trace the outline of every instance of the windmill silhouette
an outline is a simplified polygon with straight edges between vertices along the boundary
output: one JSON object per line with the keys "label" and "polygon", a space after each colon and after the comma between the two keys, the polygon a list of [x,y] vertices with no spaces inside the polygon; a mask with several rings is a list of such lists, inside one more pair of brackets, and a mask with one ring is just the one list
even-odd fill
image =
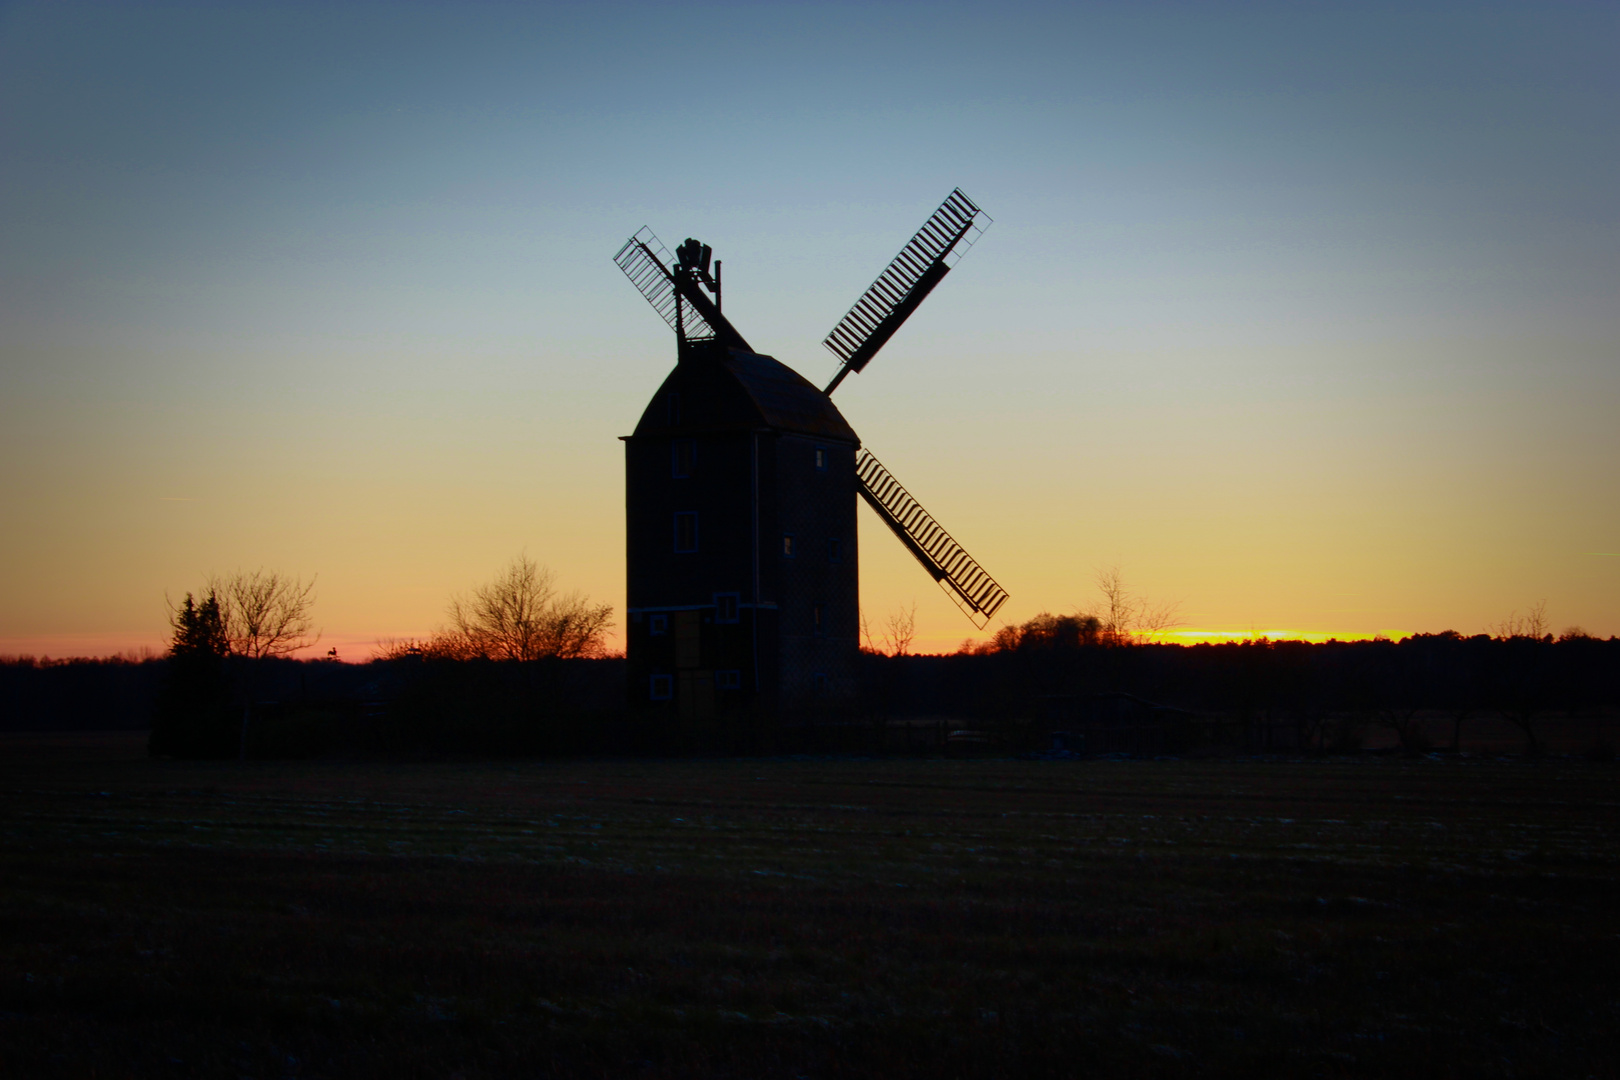
{"label": "windmill silhouette", "polygon": [[863,369],[986,229],[991,219],[958,189],[950,194],[828,335],[824,342],[842,364],[824,390],[771,357],[757,353],[722,313],[722,267],[709,246],[689,238],[672,257],[646,227],[627,240],[613,260],[676,334],[678,361],[626,442],[628,656],[633,704],[697,723],[740,713],[784,716],[835,709],[855,699],[859,633],[856,495],[865,500],[931,576],[976,625],[983,628],[1007,599],[1007,593],[869,452],[829,397],[849,374]]}

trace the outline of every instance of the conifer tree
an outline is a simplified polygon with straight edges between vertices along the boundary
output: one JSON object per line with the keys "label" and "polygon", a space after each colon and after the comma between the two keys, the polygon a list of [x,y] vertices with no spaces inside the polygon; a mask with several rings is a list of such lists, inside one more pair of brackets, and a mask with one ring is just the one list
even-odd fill
{"label": "conifer tree", "polygon": [[155,705],[149,744],[150,754],[192,758],[231,757],[236,747],[229,707],[229,689],[223,665],[230,646],[218,595],[211,588],[198,603],[190,593],[170,612],[173,635],[168,655],[168,673]]}

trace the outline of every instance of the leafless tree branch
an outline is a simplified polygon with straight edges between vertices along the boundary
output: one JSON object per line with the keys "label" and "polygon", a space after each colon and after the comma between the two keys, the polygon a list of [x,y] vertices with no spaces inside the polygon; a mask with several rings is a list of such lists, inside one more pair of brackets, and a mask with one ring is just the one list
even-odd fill
{"label": "leafless tree branch", "polygon": [[1097,571],[1096,585],[1102,596],[1102,606],[1094,615],[1100,624],[1099,637],[1105,645],[1127,645],[1145,642],[1183,623],[1179,615],[1179,602],[1155,603],[1132,592],[1126,584],[1119,568],[1115,566]]}
{"label": "leafless tree branch", "polygon": [[1497,637],[1505,639],[1512,638],[1531,638],[1539,640],[1548,635],[1550,625],[1546,612],[1547,600],[1543,599],[1530,606],[1522,615],[1517,609],[1494,627]]}
{"label": "leafless tree branch", "polygon": [[427,655],[449,658],[478,657],[501,660],[531,660],[547,657],[573,658],[603,655],[606,650],[605,633],[612,625],[612,604],[593,604],[584,594],[577,591],[559,595],[555,588],[555,574],[521,554],[491,582],[474,590],[470,596],[453,598],[449,611],[451,627],[422,643],[410,643],[405,647]]}
{"label": "leafless tree branch", "polygon": [[885,619],[885,639],[891,648],[891,656],[907,656],[915,637],[916,625],[916,604],[914,600],[909,608],[898,608]]}
{"label": "leafless tree branch", "polygon": [[307,584],[297,577],[290,578],[274,571],[266,572],[262,568],[251,572],[239,571],[223,577],[211,576],[206,589],[218,597],[232,654],[255,659],[287,655],[318,642],[321,633],[313,629],[314,578]]}

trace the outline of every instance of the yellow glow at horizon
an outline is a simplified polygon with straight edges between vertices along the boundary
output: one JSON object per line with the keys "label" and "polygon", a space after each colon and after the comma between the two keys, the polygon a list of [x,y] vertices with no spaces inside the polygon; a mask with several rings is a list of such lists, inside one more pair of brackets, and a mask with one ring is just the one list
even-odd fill
{"label": "yellow glow at horizon", "polygon": [[1192,644],[1211,642],[1234,642],[1266,640],[1271,642],[1300,641],[1319,643],[1330,641],[1346,642],[1385,639],[1396,641],[1421,631],[1379,630],[1371,633],[1355,631],[1321,631],[1286,628],[1240,630],[1218,629],[1177,629],[1153,636],[1152,640],[1167,643]]}

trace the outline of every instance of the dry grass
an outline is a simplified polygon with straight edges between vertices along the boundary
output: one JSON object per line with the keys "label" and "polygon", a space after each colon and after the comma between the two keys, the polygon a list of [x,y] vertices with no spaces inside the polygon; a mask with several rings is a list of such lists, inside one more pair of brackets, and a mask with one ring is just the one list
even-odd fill
{"label": "dry grass", "polygon": [[131,737],[11,738],[0,745],[0,1076],[1024,1076],[1093,1074],[1614,1075],[1620,1052],[1616,767],[1587,763],[814,761],[199,764],[149,761]]}

